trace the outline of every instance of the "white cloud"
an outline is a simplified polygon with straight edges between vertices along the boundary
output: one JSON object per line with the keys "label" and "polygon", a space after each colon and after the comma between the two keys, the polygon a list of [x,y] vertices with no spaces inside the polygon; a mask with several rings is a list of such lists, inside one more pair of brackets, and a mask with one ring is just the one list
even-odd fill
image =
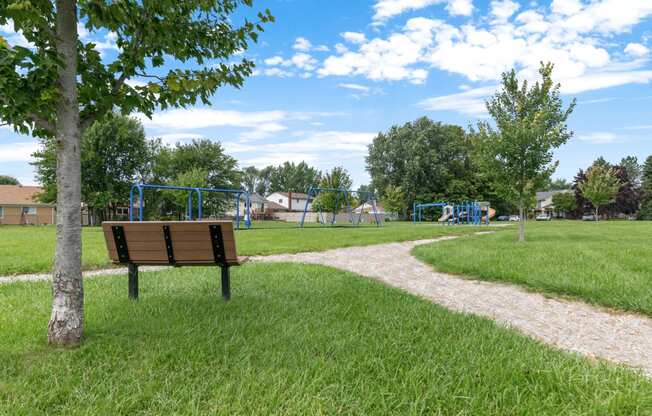
{"label": "white cloud", "polygon": [[296,53],[291,59],[291,63],[296,67],[302,70],[310,71],[315,69],[318,61],[308,54],[304,53]]}
{"label": "white cloud", "polygon": [[137,115],[145,127],[161,129],[169,129],[182,130],[190,128],[193,129],[222,126],[237,127],[247,127],[254,128],[262,124],[269,123],[276,123],[288,118],[288,113],[284,111],[265,111],[249,112],[226,110],[220,110],[209,108],[180,108],[154,113],[151,120],[142,114]]}
{"label": "white cloud", "polygon": [[493,0],[490,4],[490,12],[496,19],[500,21],[504,21],[511,17],[520,7],[520,5],[511,0]]}
{"label": "white cloud", "polygon": [[639,43],[629,43],[624,50],[625,53],[631,56],[637,57],[641,57],[645,56],[649,53],[649,49],[645,46]]}
{"label": "white cloud", "polygon": [[555,13],[567,16],[575,14],[579,12],[582,8],[582,4],[580,0],[553,0],[551,4],[551,10]]}
{"label": "white cloud", "polygon": [[306,52],[310,50],[312,46],[311,42],[307,39],[303,37],[297,37],[292,48],[298,51]]}
{"label": "white cloud", "polygon": [[366,86],[361,85],[352,83],[341,83],[337,85],[342,88],[348,89],[360,92],[367,93],[370,91],[370,88]]}
{"label": "white cloud", "polygon": [[36,151],[39,150],[39,144],[36,142],[15,142],[13,143],[4,143],[0,144],[0,162],[26,162],[34,160],[31,155]]}
{"label": "white cloud", "polygon": [[377,0],[373,7],[375,12],[373,18],[373,25],[381,25],[389,19],[406,12],[425,8],[436,4],[447,3],[446,10],[452,15],[463,15],[467,16],[471,14],[473,10],[472,0]]}
{"label": "white cloud", "polygon": [[346,40],[346,41],[351,43],[358,44],[364,43],[366,41],[366,37],[364,33],[356,32],[345,32],[340,35]]}
{"label": "white cloud", "polygon": [[322,52],[326,52],[330,51],[330,48],[326,45],[318,45],[312,48],[313,51]]}
{"label": "white cloud", "polygon": [[577,136],[577,139],[581,141],[596,144],[605,144],[612,143],[618,140],[619,138],[618,136],[612,133],[608,132],[591,132],[593,133],[582,134]]}
{"label": "white cloud", "polygon": [[496,85],[468,90],[461,93],[433,97],[424,100],[417,104],[423,108],[430,111],[452,111],[476,117],[487,117],[487,112],[485,102],[486,98],[495,93],[499,86]]}
{"label": "white cloud", "polygon": [[472,13],[474,8],[472,0],[449,0],[446,9],[450,15],[470,16]]}
{"label": "white cloud", "polygon": [[278,65],[287,66],[291,64],[291,62],[284,59],[280,56],[274,56],[264,60],[265,65],[274,66]]}

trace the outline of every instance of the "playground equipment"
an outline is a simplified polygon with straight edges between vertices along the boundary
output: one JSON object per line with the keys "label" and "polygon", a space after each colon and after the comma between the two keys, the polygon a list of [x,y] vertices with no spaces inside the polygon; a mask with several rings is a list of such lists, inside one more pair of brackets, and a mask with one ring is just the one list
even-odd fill
{"label": "playground equipment", "polygon": [[462,224],[463,223],[476,225],[489,224],[490,220],[495,214],[495,210],[491,208],[489,202],[480,202],[475,201],[471,202],[465,202],[458,204],[451,204],[444,202],[422,203],[413,203],[413,223],[423,222],[423,210],[428,208],[439,207],[443,210],[438,220],[439,223],[450,225]]}
{"label": "playground equipment", "polygon": [[374,194],[370,192],[353,191],[341,188],[330,188],[310,187],[307,193],[308,197],[305,204],[300,223],[300,227],[304,227],[305,221],[310,205],[319,194],[326,193],[335,193],[335,206],[333,212],[328,214],[333,216],[329,219],[319,206],[317,212],[320,224],[335,226],[340,207],[345,207],[346,213],[348,220],[352,225],[357,226],[360,224],[363,214],[363,210],[356,214],[352,211],[351,202],[352,198],[357,196],[357,202],[363,206],[368,203],[371,204],[374,221],[378,227],[382,226],[382,222],[378,212],[376,201]]}
{"label": "playground equipment", "polygon": [[151,184],[134,184],[131,188],[130,192],[129,219],[130,223],[134,221],[134,192],[138,191],[138,221],[143,222],[144,202],[143,194],[145,189],[156,190],[176,190],[188,192],[187,212],[186,217],[187,220],[193,220],[194,196],[197,195],[197,220],[202,220],[203,216],[203,193],[213,193],[224,194],[228,196],[233,196],[235,204],[235,220],[236,228],[240,229],[241,216],[240,213],[240,204],[243,199],[245,204],[244,221],[247,229],[251,228],[251,218],[250,211],[251,207],[250,194],[244,190],[211,188],[189,187]]}

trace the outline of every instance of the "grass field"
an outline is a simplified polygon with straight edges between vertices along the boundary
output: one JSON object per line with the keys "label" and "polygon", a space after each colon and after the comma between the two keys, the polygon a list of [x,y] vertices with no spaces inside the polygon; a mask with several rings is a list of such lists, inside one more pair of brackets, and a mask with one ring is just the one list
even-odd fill
{"label": "grass field", "polygon": [[416,248],[414,252],[416,256],[443,271],[471,276],[487,280],[500,280],[524,285],[535,290],[581,298],[594,303],[626,310],[637,311],[652,315],[652,222],[636,222],[614,221],[596,223],[561,221],[555,221],[548,223],[528,223],[526,236],[527,242],[523,244],[516,243],[516,229],[494,234],[453,240]]}
{"label": "grass field", "polygon": [[452,313],[419,298],[354,275],[322,267],[285,264],[249,264],[233,271],[233,299],[226,304],[219,297],[218,273],[215,268],[185,268],[141,274],[140,301],[128,301],[125,277],[107,276],[86,280],[86,337],[83,346],[67,351],[46,346],[45,330],[50,308],[50,286],[46,282],[0,285],[0,329],[0,415],[38,414],[91,415],[117,414],[261,414],[306,415],[310,414],[583,415],[618,415],[649,414],[652,408],[652,383],[630,370],[561,353],[484,319]]}
{"label": "grass field", "polygon": [[[236,231],[238,251],[242,255],[262,255],[292,252],[324,250],[329,248],[366,245],[394,241],[402,241],[436,237],[441,235],[473,232],[478,229],[471,227],[446,227],[434,225],[415,226],[410,223],[387,223],[381,228],[366,226],[357,228],[347,227],[328,228],[324,227],[310,227],[303,229],[297,228],[296,224],[273,222],[255,223],[253,229]],[[55,228],[51,226],[0,226],[0,276],[23,273],[46,272],[51,271],[55,240]],[[84,227],[83,232],[83,268],[90,269],[109,265],[103,234],[100,227]]]}

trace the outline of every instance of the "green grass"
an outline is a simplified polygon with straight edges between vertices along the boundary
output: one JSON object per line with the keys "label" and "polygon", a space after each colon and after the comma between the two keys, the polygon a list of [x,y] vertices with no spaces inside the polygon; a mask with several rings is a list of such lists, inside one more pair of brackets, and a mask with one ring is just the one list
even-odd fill
{"label": "green grass", "polygon": [[[425,225],[415,226],[410,223],[386,223],[381,229],[373,226],[328,228],[315,226],[299,229],[293,223],[267,222],[254,224],[254,228],[235,232],[239,255],[261,255],[291,252],[324,250],[330,248],[377,244],[385,242],[431,238],[447,234],[466,233],[478,230],[473,227],[446,227],[434,225]],[[25,273],[47,272],[51,270],[54,253],[55,237],[55,226],[0,226],[0,276]],[[83,236],[83,269],[92,269],[109,265],[103,234],[100,227],[84,227],[82,231]]]}
{"label": "green grass", "polygon": [[652,222],[637,222],[613,221],[596,223],[561,221],[547,223],[527,223],[525,243],[516,243],[517,232],[515,228],[491,235],[477,236],[448,241],[416,248],[414,252],[417,257],[443,271],[489,280],[498,280],[525,285],[535,290],[580,298],[593,303],[621,309],[652,314]]}
{"label": "green grass", "polygon": [[371,415],[403,414],[414,415],[628,415],[652,413],[652,383],[631,370],[562,353],[484,319],[450,312],[426,301],[366,279],[324,267],[286,264],[249,264],[233,271],[233,299],[227,303],[220,300],[216,268],[184,268],[141,275],[140,301],[128,301],[125,276],[103,276],[86,281],[86,339],[81,347],[67,351],[46,346],[45,331],[50,305],[50,285],[44,282],[0,285],[0,363],[0,414],[127,415],[181,414],[268,415],[350,414]]}

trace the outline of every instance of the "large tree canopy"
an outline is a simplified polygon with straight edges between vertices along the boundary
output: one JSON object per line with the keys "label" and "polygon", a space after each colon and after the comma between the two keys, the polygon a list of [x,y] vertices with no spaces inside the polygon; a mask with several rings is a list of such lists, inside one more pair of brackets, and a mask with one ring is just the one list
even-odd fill
{"label": "large tree canopy", "polygon": [[400,188],[405,198],[401,212],[410,207],[414,201],[422,202],[440,200],[459,202],[469,199],[482,199],[489,196],[488,185],[482,178],[472,158],[474,146],[472,140],[460,126],[442,124],[424,117],[400,126],[393,126],[387,132],[378,134],[370,145],[366,162],[372,181],[371,187],[377,191],[382,199],[388,189]]}

